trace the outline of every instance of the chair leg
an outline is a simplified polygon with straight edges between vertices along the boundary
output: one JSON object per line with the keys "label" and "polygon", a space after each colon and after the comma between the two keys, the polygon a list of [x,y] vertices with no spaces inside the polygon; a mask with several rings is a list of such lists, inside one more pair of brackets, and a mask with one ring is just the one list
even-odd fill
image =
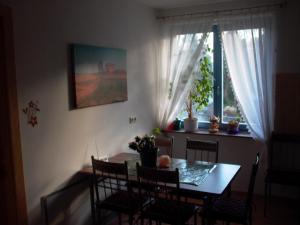
{"label": "chair leg", "polygon": [[268,199],[267,201],[268,195],[268,190],[267,192],[268,188],[268,184],[269,183],[265,182],[265,186],[264,199],[264,217],[266,217],[267,211],[267,203]]}
{"label": "chair leg", "polygon": [[252,209],[253,211],[252,207],[253,206],[251,206],[248,213],[247,214],[247,215],[243,223],[241,224],[246,225],[252,225]]}
{"label": "chair leg", "polygon": [[269,185],[269,197],[268,195],[269,202],[269,206],[271,203],[271,194],[272,188],[271,187],[271,183],[267,184]]}
{"label": "chair leg", "polygon": [[132,225],[133,223],[133,215],[129,215],[129,225]]}
{"label": "chair leg", "polygon": [[230,184],[227,189],[227,197],[231,197],[231,184]]}
{"label": "chair leg", "polygon": [[201,220],[201,225],[205,225],[205,220],[203,216]]}
{"label": "chair leg", "polygon": [[194,225],[197,225],[197,213],[195,213],[194,218]]}
{"label": "chair leg", "polygon": [[101,225],[100,224],[102,223],[101,218],[101,209],[97,210],[97,224]]}
{"label": "chair leg", "polygon": [[119,225],[122,225],[122,216],[120,212],[118,216],[119,220],[118,218],[119,222]]}

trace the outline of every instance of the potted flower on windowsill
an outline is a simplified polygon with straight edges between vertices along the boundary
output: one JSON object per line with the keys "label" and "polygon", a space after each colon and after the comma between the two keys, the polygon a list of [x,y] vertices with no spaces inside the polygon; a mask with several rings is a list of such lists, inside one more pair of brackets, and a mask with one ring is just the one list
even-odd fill
{"label": "potted flower on windowsill", "polygon": [[129,143],[129,148],[138,152],[140,155],[141,162],[142,166],[149,167],[156,167],[157,155],[158,149],[155,145],[155,137],[154,135],[148,136],[150,135],[144,135],[143,137],[137,136],[136,136],[134,141]]}
{"label": "potted flower on windowsill", "polygon": [[[196,78],[193,83],[186,103],[186,110],[188,114],[188,118],[184,119],[184,127],[185,131],[190,132],[195,131],[198,127],[198,119],[193,115],[193,111],[197,112],[201,110],[209,104],[209,98],[211,97],[213,88],[213,76],[212,67],[208,56],[205,52],[203,57],[200,60],[200,67],[199,78]],[[205,51],[211,51],[208,46]]]}
{"label": "potted flower on windowsill", "polygon": [[240,119],[238,118],[239,119],[234,119],[229,121],[228,124],[227,132],[230,134],[237,134],[239,131],[239,125]]}

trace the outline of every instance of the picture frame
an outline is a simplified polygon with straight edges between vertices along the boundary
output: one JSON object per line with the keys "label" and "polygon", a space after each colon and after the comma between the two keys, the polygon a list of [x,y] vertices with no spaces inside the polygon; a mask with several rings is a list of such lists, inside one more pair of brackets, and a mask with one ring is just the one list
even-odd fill
{"label": "picture frame", "polygon": [[127,85],[127,77],[126,58],[127,54],[126,50],[117,48],[100,47],[81,44],[72,44],[71,47],[72,70],[74,97],[74,108],[81,108],[126,101],[128,100]]}

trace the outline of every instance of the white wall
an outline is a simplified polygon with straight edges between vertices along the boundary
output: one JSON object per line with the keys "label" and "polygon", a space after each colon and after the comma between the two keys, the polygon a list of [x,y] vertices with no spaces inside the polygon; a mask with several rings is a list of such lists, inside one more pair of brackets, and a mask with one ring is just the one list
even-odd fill
{"label": "white wall", "polygon": [[[153,128],[154,120],[153,94],[154,88],[154,61],[153,42],[156,31],[156,23],[153,10],[130,0],[92,0],[88,1],[76,0],[55,0],[47,1],[31,0],[29,1],[7,1],[13,8],[15,32],[15,46],[22,146],[28,211],[31,224],[41,224],[40,217],[40,197],[53,191],[69,180],[84,164],[89,163],[91,154],[102,156],[114,154],[128,149],[127,144],[135,135],[149,132]],[[127,69],[128,101],[124,102],[75,110],[69,110],[69,88],[68,84],[69,64],[68,43],[78,43],[127,49]],[[41,110],[38,114],[39,125],[33,128],[27,124],[26,117],[21,111],[30,100],[38,101]],[[136,116],[138,122],[129,126],[128,116]],[[80,224],[77,220],[76,224]]]}

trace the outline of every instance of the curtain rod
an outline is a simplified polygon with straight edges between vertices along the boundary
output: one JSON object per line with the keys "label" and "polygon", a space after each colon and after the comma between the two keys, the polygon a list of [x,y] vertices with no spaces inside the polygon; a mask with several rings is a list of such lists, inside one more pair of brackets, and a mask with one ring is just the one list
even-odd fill
{"label": "curtain rod", "polygon": [[189,16],[193,16],[209,14],[216,14],[230,12],[247,10],[258,9],[272,7],[277,7],[282,8],[287,6],[287,0],[284,1],[284,2],[268,4],[260,5],[259,6],[247,7],[232,9],[217,10],[209,11],[198,12],[190,13],[186,13],[174,15],[166,16],[157,16],[156,19],[161,20],[165,20],[173,18],[177,18]]}

